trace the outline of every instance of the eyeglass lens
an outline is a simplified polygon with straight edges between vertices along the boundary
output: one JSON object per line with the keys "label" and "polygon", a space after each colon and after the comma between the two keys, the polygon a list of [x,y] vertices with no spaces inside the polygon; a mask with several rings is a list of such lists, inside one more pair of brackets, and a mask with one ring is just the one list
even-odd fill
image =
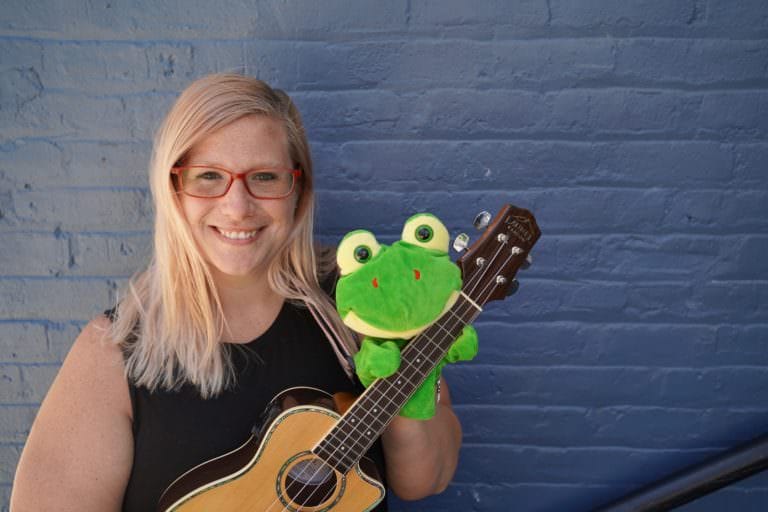
{"label": "eyeglass lens", "polygon": [[[214,197],[224,195],[234,177],[221,169],[198,167],[183,169],[181,173],[181,181],[184,192],[195,196],[206,197]],[[248,172],[244,177],[244,181],[250,193],[255,196],[267,198],[285,196],[291,191],[293,184],[293,174],[290,170],[278,169],[262,169]]]}

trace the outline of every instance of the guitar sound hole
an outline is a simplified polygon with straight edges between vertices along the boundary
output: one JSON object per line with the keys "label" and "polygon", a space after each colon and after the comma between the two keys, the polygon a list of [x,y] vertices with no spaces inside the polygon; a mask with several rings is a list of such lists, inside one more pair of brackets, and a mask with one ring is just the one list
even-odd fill
{"label": "guitar sound hole", "polygon": [[316,458],[309,458],[298,461],[288,472],[285,482],[285,491],[291,501],[302,506],[311,507],[321,505],[333,495],[336,487],[336,476],[333,470],[321,460]]}

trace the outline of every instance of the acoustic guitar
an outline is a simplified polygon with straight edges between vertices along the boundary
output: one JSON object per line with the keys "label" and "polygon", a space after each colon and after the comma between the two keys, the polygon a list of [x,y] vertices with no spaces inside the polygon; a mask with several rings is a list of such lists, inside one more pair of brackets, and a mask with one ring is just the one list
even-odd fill
{"label": "acoustic guitar", "polygon": [[371,510],[384,498],[385,490],[374,464],[364,455],[411,396],[441,360],[464,327],[477,317],[483,305],[490,301],[503,299],[517,288],[515,273],[529,261],[528,253],[541,235],[532,213],[507,204],[492,220],[489,213],[483,212],[475,219],[475,226],[485,230],[477,242],[467,249],[468,237],[462,233],[454,243],[454,249],[467,251],[457,262],[461,269],[464,282],[460,298],[441,318],[409,342],[403,351],[399,370],[390,377],[377,380],[355,401],[344,410],[342,396],[332,396],[313,388],[294,388],[283,391],[272,400],[250,439],[237,449],[202,464],[183,474],[166,489],[158,503],[158,510],[165,512],[233,512],[237,511],[354,512]]}

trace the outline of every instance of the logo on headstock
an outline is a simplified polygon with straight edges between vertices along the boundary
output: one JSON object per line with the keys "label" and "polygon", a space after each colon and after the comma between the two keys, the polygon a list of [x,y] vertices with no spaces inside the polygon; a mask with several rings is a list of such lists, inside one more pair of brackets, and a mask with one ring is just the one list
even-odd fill
{"label": "logo on headstock", "polygon": [[534,231],[532,227],[530,218],[519,216],[511,215],[504,219],[505,224],[510,233],[517,237],[519,239],[527,243],[533,242],[533,233]]}

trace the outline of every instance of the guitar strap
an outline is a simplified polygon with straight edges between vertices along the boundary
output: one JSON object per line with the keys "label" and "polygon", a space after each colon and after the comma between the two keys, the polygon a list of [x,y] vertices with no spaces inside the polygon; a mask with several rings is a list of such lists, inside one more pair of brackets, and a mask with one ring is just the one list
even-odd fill
{"label": "guitar strap", "polygon": [[350,380],[355,381],[354,360],[347,346],[343,341],[337,330],[331,322],[316,308],[308,302],[305,303],[316,322],[320,327],[330,344],[340,364]]}

